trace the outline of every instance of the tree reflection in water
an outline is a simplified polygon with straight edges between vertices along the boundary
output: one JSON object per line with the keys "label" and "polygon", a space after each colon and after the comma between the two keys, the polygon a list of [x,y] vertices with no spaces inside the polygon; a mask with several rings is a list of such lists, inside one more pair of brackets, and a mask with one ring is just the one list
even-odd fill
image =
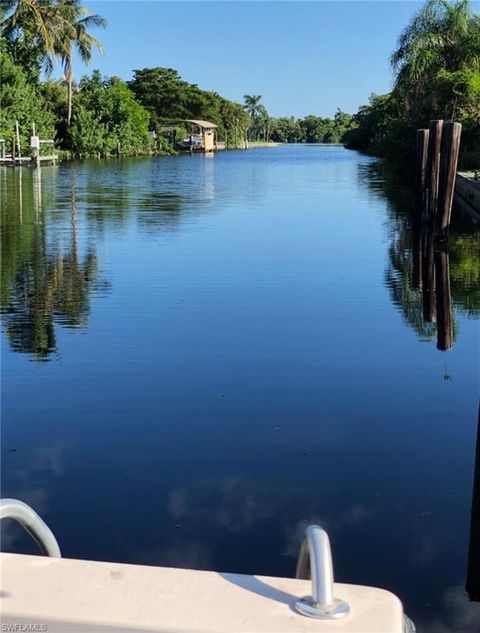
{"label": "tree reflection in water", "polygon": [[42,194],[41,171],[19,168],[3,174],[3,179],[14,178],[17,185],[12,196],[12,187],[1,186],[1,261],[2,265],[1,290],[2,317],[5,332],[13,350],[28,353],[38,360],[46,360],[57,349],[55,323],[74,328],[87,326],[90,307],[90,295],[99,287],[97,257],[91,243],[83,256],[79,254],[77,219],[76,182],[73,175],[70,198],[70,224],[66,249],[48,241],[45,211],[47,202]]}
{"label": "tree reflection in water", "polygon": [[372,193],[388,200],[390,215],[387,223],[391,240],[388,252],[388,261],[385,273],[385,281],[394,304],[401,313],[406,324],[413,329],[421,340],[432,341],[436,338],[437,348],[442,351],[450,350],[459,334],[455,313],[458,309],[468,316],[474,317],[480,315],[480,238],[477,228],[478,220],[465,215],[458,206],[454,209],[450,234],[445,242],[436,239],[431,229],[423,227],[416,221],[412,193],[387,166],[376,161],[365,165],[359,165],[359,184],[367,186]]}
{"label": "tree reflection in water", "polygon": [[[145,178],[145,161],[124,160],[115,164],[114,171],[109,161],[64,165],[57,172],[56,168],[1,170],[1,278],[0,295],[4,329],[13,351],[29,353],[37,360],[47,360],[57,349],[55,326],[82,328],[88,327],[91,297],[109,289],[109,284],[99,278],[99,265],[95,246],[105,234],[107,227],[121,228],[134,216],[142,232],[150,234],[160,231],[171,231],[179,228],[186,201],[190,201],[190,216],[201,215],[202,207],[198,205],[199,182],[210,182],[213,177],[212,167],[207,171],[201,169],[187,182],[181,195],[177,191],[179,183],[166,181],[156,162],[149,162],[151,169]],[[80,223],[81,244],[88,243],[83,250],[79,244],[79,217]],[[184,177],[190,177],[188,171],[183,170]],[[209,188],[208,199],[212,196]]]}

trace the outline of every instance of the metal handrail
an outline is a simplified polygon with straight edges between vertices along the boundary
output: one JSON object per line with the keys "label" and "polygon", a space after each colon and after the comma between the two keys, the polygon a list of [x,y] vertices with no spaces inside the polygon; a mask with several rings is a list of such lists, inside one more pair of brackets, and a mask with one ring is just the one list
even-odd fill
{"label": "metal handrail", "polygon": [[23,502],[16,499],[0,499],[0,520],[6,518],[16,520],[34,539],[38,544],[45,555],[52,557],[61,558],[61,552],[57,540],[50,529],[36,512],[29,506]]}
{"label": "metal handrail", "polygon": [[312,595],[304,597],[296,601],[295,608],[301,614],[312,618],[337,619],[346,616],[350,611],[349,606],[345,601],[335,598],[333,592],[334,576],[330,544],[327,532],[318,525],[311,525],[306,530],[304,539],[301,548],[296,571],[296,579],[312,579]]}

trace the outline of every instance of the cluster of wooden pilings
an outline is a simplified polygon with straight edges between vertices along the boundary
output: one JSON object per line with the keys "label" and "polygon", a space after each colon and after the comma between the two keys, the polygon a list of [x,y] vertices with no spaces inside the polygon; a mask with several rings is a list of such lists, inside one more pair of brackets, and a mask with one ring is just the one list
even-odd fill
{"label": "cluster of wooden pilings", "polygon": [[415,189],[416,197],[416,213],[414,225],[413,270],[413,286],[422,290],[424,322],[437,324],[437,348],[445,352],[453,347],[453,323],[450,284],[448,244],[447,239],[451,217],[461,134],[461,124],[448,121],[436,120],[430,122],[428,129],[417,130],[416,177]]}
{"label": "cluster of wooden pilings", "polygon": [[448,352],[453,346],[453,321],[450,282],[448,245],[444,242],[438,242],[435,238],[432,230],[421,230],[417,227],[414,233],[413,258],[413,288],[422,290],[423,321],[436,324],[437,336],[437,349]]}
{"label": "cluster of wooden pilings", "polygon": [[427,225],[432,226],[437,234],[445,234],[449,230],[458,160],[462,127],[460,123],[440,120],[435,120],[430,122],[428,129],[417,129],[416,178],[416,191],[417,209],[421,215],[422,222]]}

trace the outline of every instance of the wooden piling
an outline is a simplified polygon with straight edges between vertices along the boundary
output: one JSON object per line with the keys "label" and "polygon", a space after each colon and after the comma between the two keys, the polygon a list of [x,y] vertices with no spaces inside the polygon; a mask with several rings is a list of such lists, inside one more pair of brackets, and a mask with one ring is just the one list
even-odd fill
{"label": "wooden piling", "polygon": [[462,124],[448,121],[444,125],[442,137],[442,146],[439,177],[438,205],[436,227],[442,232],[448,231],[450,221],[458,160],[460,144]]}
{"label": "wooden piling", "polygon": [[443,126],[444,122],[443,120],[430,121],[429,127],[428,154],[425,179],[427,191],[427,205],[426,214],[429,221],[433,220],[436,214],[437,209],[440,156]]}
{"label": "wooden piling", "polygon": [[425,183],[428,153],[429,139],[429,129],[417,129],[416,144],[416,173],[415,194],[417,209],[420,215],[424,211],[426,200],[426,181]]}
{"label": "wooden piling", "polygon": [[18,157],[20,160],[20,165],[21,163],[21,148],[20,141],[19,124],[18,119],[15,123],[16,129],[16,138],[18,153]]}
{"label": "wooden piling", "polygon": [[421,266],[422,272],[422,289],[423,311],[424,322],[435,323],[436,321],[435,278],[434,245],[432,232],[429,231],[422,236],[422,262]]}
{"label": "wooden piling", "polygon": [[437,324],[437,349],[444,351],[450,350],[453,346],[453,326],[449,269],[449,258],[448,253],[444,250],[436,250],[434,259],[435,263],[435,284],[436,302]]}

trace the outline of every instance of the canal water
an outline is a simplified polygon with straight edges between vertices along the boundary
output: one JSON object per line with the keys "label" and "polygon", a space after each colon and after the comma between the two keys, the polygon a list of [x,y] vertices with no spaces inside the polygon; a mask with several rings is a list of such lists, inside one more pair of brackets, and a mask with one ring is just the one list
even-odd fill
{"label": "canal water", "polygon": [[[454,633],[479,631],[480,604],[468,601],[465,586],[470,562],[470,579],[478,576],[479,561],[470,556],[470,512],[480,501],[473,496],[478,403],[480,280],[479,240],[474,220],[457,208],[448,247],[430,248],[413,223],[410,197],[376,160],[335,146],[289,145],[220,154],[64,164],[54,168],[1,170],[2,442],[2,496],[17,497],[32,505],[50,525],[67,557],[273,575],[292,576],[304,527],[315,521],[326,527],[331,538],[337,580],[384,587],[398,594],[421,633]],[[3,549],[34,553],[35,547],[13,525],[5,524]]]}

